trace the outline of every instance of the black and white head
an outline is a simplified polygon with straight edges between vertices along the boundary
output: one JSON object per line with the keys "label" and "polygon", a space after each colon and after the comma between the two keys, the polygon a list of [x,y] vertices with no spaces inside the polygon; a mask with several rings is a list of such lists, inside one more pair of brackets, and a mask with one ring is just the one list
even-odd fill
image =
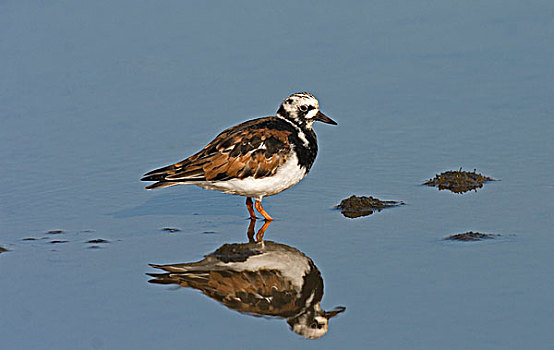
{"label": "black and white head", "polygon": [[277,115],[290,120],[297,124],[311,129],[313,122],[320,121],[329,124],[336,125],[338,124],[320,111],[318,100],[311,94],[307,92],[299,92],[291,95],[284,99],[278,110]]}
{"label": "black and white head", "polygon": [[290,318],[287,321],[294,332],[308,339],[316,339],[321,337],[327,333],[329,325],[329,319],[345,311],[345,307],[337,307],[330,311],[323,311],[318,303],[298,315]]}

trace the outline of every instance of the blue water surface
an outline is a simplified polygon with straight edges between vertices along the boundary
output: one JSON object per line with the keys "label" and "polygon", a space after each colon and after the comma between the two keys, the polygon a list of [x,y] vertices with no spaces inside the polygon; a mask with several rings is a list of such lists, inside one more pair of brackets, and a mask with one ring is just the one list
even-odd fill
{"label": "blue water surface", "polygon": [[[0,3],[0,150],[0,246],[9,250],[0,254],[0,340],[2,349],[293,349],[297,348],[454,349],[554,349],[554,218],[554,98],[554,3],[547,1],[499,1],[291,2],[89,1],[6,1]],[[259,318],[234,311],[194,290],[148,284],[149,263],[194,262],[226,243],[246,243],[247,215],[243,198],[185,186],[147,192],[139,179],[144,172],[182,159],[200,149],[224,128],[253,117],[274,114],[284,96],[304,89],[317,95],[323,112],[339,122],[339,126],[315,125],[321,150],[309,176],[293,188],[264,200],[264,206],[277,220],[266,230],[267,239],[296,248],[312,259],[324,279],[323,309],[344,305],[347,310],[331,320],[327,335],[310,341],[296,335],[282,319]],[[462,195],[420,185],[438,172],[462,168],[477,171],[499,180]],[[333,206],[353,194],[403,201],[407,204],[358,219],[345,219]],[[469,231],[499,234],[498,238],[479,242],[444,242],[444,236]],[[164,226],[180,228],[178,232],[163,231]],[[100,238],[108,243],[87,243]]]}

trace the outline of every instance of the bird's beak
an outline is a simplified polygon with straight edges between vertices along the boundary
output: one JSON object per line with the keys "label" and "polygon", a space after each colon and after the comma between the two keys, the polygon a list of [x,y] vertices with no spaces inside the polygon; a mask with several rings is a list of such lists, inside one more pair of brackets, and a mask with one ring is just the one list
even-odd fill
{"label": "bird's beak", "polygon": [[333,310],[327,311],[324,312],[324,317],[326,317],[328,319],[334,317],[340,313],[344,312],[346,309],[345,307],[341,306],[337,307],[336,306]]}
{"label": "bird's beak", "polygon": [[337,125],[337,122],[328,117],[320,111],[318,111],[314,118],[315,121],[320,121],[324,123],[335,125]]}

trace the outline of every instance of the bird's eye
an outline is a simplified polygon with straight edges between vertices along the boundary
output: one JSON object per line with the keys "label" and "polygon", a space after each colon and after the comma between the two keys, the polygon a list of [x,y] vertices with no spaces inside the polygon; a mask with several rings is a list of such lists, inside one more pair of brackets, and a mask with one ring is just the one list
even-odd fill
{"label": "bird's eye", "polygon": [[314,329],[318,328],[316,329],[320,329],[324,326],[316,321],[315,321],[310,324],[310,328]]}
{"label": "bird's eye", "polygon": [[305,105],[302,105],[299,107],[300,111],[305,112],[307,112],[309,110],[309,106]]}

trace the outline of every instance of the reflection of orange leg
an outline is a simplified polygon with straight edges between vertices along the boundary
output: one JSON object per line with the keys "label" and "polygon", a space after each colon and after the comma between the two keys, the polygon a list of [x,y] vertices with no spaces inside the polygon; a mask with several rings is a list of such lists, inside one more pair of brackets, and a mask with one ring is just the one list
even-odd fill
{"label": "reflection of orange leg", "polygon": [[269,221],[265,221],[264,225],[260,228],[256,235],[256,242],[258,242],[258,243],[263,241],[263,239],[265,232],[271,223],[271,221],[267,220]]}
{"label": "reflection of orange leg", "polygon": [[254,243],[254,232],[256,220],[255,219],[251,219],[247,231],[247,236],[250,243]]}
{"label": "reflection of orange leg", "polygon": [[253,206],[253,202],[251,198],[249,197],[248,196],[246,200],[246,204],[249,214],[250,214],[250,218],[251,220],[255,220],[257,219],[256,216]]}
{"label": "reflection of orange leg", "polygon": [[260,200],[255,200],[255,207],[258,211],[265,219],[265,220],[270,221],[274,220],[263,208]]}

